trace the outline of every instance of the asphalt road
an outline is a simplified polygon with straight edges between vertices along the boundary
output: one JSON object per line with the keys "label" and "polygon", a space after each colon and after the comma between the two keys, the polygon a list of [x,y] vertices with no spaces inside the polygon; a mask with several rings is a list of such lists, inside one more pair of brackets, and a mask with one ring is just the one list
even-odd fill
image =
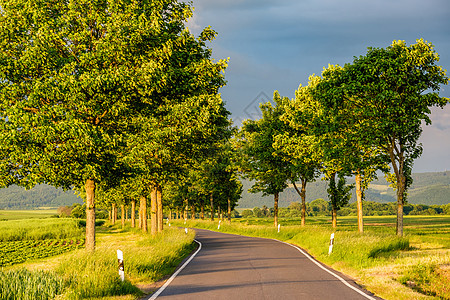
{"label": "asphalt road", "polygon": [[201,245],[199,250],[193,258],[179,270],[177,275],[168,280],[168,285],[164,286],[149,299],[230,299],[234,300],[241,299],[321,299],[336,299],[380,299],[362,290],[352,281],[337,272],[332,271],[336,276],[331,274],[322,266],[305,255],[302,250],[278,241],[267,239],[246,237],[196,229],[197,233],[196,239]]}

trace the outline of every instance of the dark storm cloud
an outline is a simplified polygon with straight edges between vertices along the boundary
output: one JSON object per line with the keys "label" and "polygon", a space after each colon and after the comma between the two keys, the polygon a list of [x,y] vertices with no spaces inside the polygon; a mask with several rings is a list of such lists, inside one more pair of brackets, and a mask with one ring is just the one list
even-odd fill
{"label": "dark storm cloud", "polygon": [[[314,73],[318,74],[329,64],[343,64],[352,62],[354,56],[364,55],[369,47],[388,47],[393,40],[404,40],[410,44],[421,38],[433,43],[441,58],[440,65],[450,70],[450,0],[383,0],[379,1],[349,0],[310,0],[306,1],[290,0],[273,1],[257,0],[194,0],[195,14],[188,27],[197,35],[201,29],[209,25],[218,32],[217,40],[211,44],[215,59],[231,57],[226,74],[228,85],[221,90],[222,96],[236,121],[250,116],[245,112],[248,106],[258,108],[253,103],[262,93],[271,98],[274,90],[279,90],[282,95],[292,97],[300,83],[305,85],[309,76]],[[450,124],[447,117],[450,109],[433,110],[432,118],[435,125],[429,130],[424,130],[423,139],[431,145],[434,136],[444,140],[443,144],[450,147]],[[425,150],[420,163],[425,160],[429,170],[446,168],[450,169],[450,153],[446,157],[447,164],[434,164],[433,158],[427,158],[427,146],[424,142]],[[450,87],[445,86],[441,95],[450,97]],[[432,148],[429,153],[437,153]]]}

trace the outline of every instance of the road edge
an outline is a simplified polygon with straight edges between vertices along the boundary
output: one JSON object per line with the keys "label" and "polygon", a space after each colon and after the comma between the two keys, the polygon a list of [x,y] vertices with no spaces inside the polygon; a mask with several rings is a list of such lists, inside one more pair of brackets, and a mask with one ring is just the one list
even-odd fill
{"label": "road edge", "polygon": [[165,282],[163,286],[161,287],[154,293],[150,296],[144,299],[148,300],[152,300],[157,299],[157,298],[167,287],[176,277],[192,260],[200,251],[202,248],[202,243],[195,239],[194,240],[199,246],[197,250],[185,261],[183,265],[176,270],[169,279]]}
{"label": "road edge", "polygon": [[356,292],[370,300],[377,300],[381,298],[375,298],[369,295],[362,290],[354,286],[349,283],[343,278],[334,272],[332,272],[336,270],[331,271],[328,267],[323,266],[322,263],[313,257],[308,253],[299,247],[293,244],[288,243],[280,240],[275,239],[271,239],[273,240],[290,246],[294,248],[316,265],[328,273],[336,278],[340,281],[345,285]]}

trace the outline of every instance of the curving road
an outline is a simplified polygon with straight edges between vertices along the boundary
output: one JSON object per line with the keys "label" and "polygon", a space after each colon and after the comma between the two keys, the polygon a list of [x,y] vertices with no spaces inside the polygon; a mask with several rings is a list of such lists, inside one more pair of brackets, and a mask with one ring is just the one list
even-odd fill
{"label": "curving road", "polygon": [[340,299],[380,299],[361,289],[352,281],[335,271],[331,271],[312,259],[300,249],[291,245],[270,239],[254,238],[196,229],[197,234],[196,239],[200,245],[198,252],[192,257],[167,281],[165,285],[148,299],[174,300],[179,299],[270,299],[331,299],[335,300]]}

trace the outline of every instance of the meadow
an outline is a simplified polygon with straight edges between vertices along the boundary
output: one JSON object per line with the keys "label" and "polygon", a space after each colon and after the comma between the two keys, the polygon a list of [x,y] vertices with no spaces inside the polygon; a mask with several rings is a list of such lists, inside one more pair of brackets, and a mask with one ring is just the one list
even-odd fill
{"label": "meadow", "polygon": [[[154,282],[172,273],[184,257],[194,249],[194,231],[189,231],[187,235],[183,230],[167,227],[161,235],[153,237],[127,225],[123,230],[119,224],[113,226],[108,224],[97,227],[97,244],[95,253],[89,253],[84,250],[84,229],[78,220],[68,219],[48,218],[38,219],[40,212],[36,212],[35,218],[25,219],[17,211],[9,220],[0,222],[0,299],[91,299],[136,299],[154,288]],[[121,281],[118,276],[117,249],[123,250],[125,267],[125,282]],[[24,215],[32,215],[32,211],[27,211]]]}
{"label": "meadow", "polygon": [[[404,237],[400,238],[395,235],[395,216],[364,217],[365,229],[363,234],[358,233],[356,217],[338,217],[338,226],[334,231],[331,227],[330,217],[308,217],[306,227],[300,227],[300,218],[283,218],[278,221],[281,225],[280,232],[273,225],[273,219],[267,218],[251,218],[233,219],[231,225],[224,221],[218,230],[218,222],[193,220],[188,220],[186,225],[182,222],[175,222],[175,225],[207,229],[243,235],[277,239],[297,245],[305,249],[318,260],[354,278],[356,282],[384,299],[450,299],[450,216],[438,216],[405,216]],[[328,256],[328,252],[331,233],[335,233],[335,241],[333,252]]]}
{"label": "meadow", "polygon": [[57,210],[55,209],[44,209],[40,210],[0,210],[0,221],[14,220],[25,219],[39,219],[53,217],[57,214]]}
{"label": "meadow", "polygon": [[[195,233],[192,229],[186,234],[181,230],[166,226],[163,234],[153,237],[127,225],[123,230],[120,224],[112,225],[107,224],[97,227],[97,245],[95,253],[87,253],[83,247],[84,229],[76,219],[38,218],[43,212],[36,212],[34,218],[26,219],[19,212],[9,215],[9,220],[0,222],[0,299],[113,299],[136,299],[155,288],[154,282],[172,273],[181,260],[195,248],[193,241]],[[365,231],[363,235],[357,232],[356,217],[338,217],[338,229],[332,230],[329,217],[308,217],[306,227],[301,227],[299,218],[280,218],[280,233],[273,225],[273,218],[243,218],[233,219],[231,225],[224,221],[218,230],[218,221],[188,220],[186,225],[181,221],[172,221],[173,225],[202,228],[231,233],[277,239],[298,245],[322,262],[352,277],[360,284],[384,299],[450,299],[450,216],[405,216],[404,238],[395,237],[395,216],[364,217]],[[118,278],[116,249],[124,251],[126,276],[124,283]],[[335,245],[332,253],[328,256],[329,235],[335,232]],[[29,216],[34,214],[29,211],[24,214]]]}

